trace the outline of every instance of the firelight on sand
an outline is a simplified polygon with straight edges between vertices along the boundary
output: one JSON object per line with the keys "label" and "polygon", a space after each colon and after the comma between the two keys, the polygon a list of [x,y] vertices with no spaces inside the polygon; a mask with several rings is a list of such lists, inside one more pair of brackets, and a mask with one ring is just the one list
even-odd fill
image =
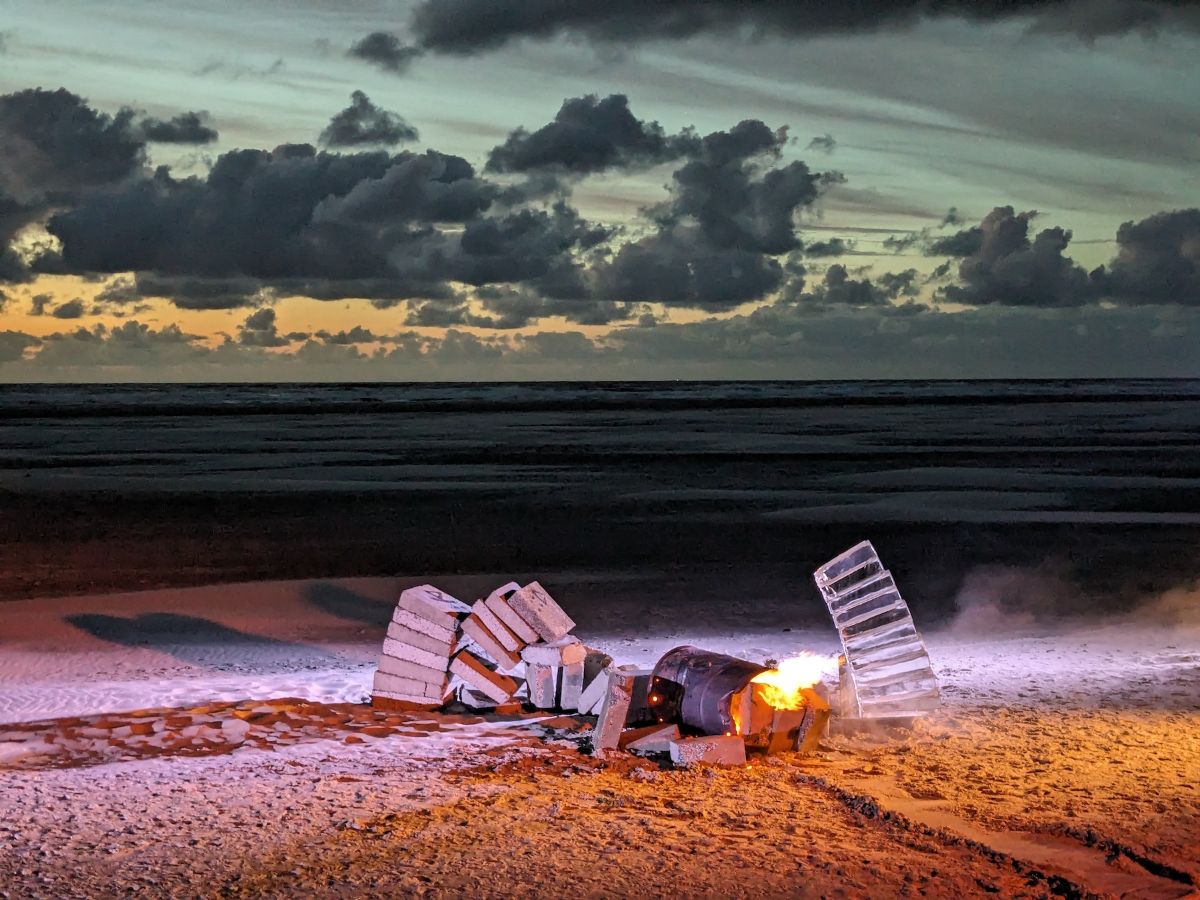
{"label": "firelight on sand", "polygon": [[834,666],[829,658],[806,651],[799,655],[783,660],[774,668],[760,673],[751,679],[751,683],[763,686],[762,697],[769,705],[777,709],[799,710],[807,703],[803,692],[819,683],[823,673]]}

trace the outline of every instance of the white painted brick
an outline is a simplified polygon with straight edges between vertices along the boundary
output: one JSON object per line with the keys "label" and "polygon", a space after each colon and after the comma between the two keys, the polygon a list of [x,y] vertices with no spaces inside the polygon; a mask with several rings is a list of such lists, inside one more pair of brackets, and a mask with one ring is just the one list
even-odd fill
{"label": "white painted brick", "polygon": [[381,703],[377,701],[393,701],[407,706],[430,710],[435,709],[440,705],[439,701],[428,698],[422,695],[410,695],[396,692],[380,691],[372,691],[372,697],[373,705],[388,708],[386,703]]}
{"label": "white painted brick", "polygon": [[509,677],[491,670],[468,651],[462,651],[451,661],[450,668],[451,673],[458,676],[475,689],[487,695],[499,703],[509,700],[518,688],[516,681]]}
{"label": "white painted brick", "polygon": [[520,652],[527,642],[523,640],[508,628],[482,600],[476,602],[472,608],[472,614],[476,616],[499,642],[506,649],[512,652]]}
{"label": "white painted brick", "polygon": [[476,615],[472,614],[462,622],[462,632],[476,643],[500,668],[511,669],[521,662],[519,655],[505,648]]}
{"label": "white painted brick", "polygon": [[378,692],[384,692],[417,696],[422,696],[431,700],[441,701],[445,679],[441,679],[436,684],[393,675],[378,670],[373,677],[373,691]]}
{"label": "white painted brick", "polygon": [[635,737],[623,744],[623,749],[633,752],[669,752],[671,743],[680,739],[681,734],[677,725],[673,724],[665,726],[650,726],[646,728],[635,730]]}
{"label": "white painted brick", "polygon": [[445,625],[440,622],[432,621],[401,607],[397,606],[393,613],[392,622],[407,629],[441,640],[453,640],[456,626]]}
{"label": "white painted brick", "polygon": [[616,748],[628,714],[634,682],[634,676],[616,671],[610,671],[606,683],[606,689],[600,707],[592,745],[598,750]]}
{"label": "white painted brick", "polygon": [[553,641],[566,635],[575,627],[575,623],[560,607],[538,582],[534,581],[513,594],[508,599],[509,605],[522,619],[530,624],[544,641]]}
{"label": "white painted brick", "polygon": [[584,689],[577,708],[580,713],[593,714],[599,707],[604,698],[607,687],[608,673],[612,670],[606,669],[600,672]]}
{"label": "white painted brick", "polygon": [[390,622],[387,629],[387,637],[392,639],[429,652],[450,655],[453,637],[433,637],[405,627],[394,622]]}
{"label": "white painted brick", "polygon": [[379,670],[395,676],[431,683],[439,683],[446,680],[447,659],[446,664],[438,668],[426,667],[385,655],[380,657]]}
{"label": "white painted brick", "polygon": [[555,641],[531,644],[523,648],[521,652],[521,658],[527,663],[542,665],[559,666],[570,665],[583,662],[587,655],[587,651],[582,642],[572,636],[568,635]]}
{"label": "white painted brick", "polygon": [[509,582],[492,591],[484,601],[489,602],[497,598],[503,598],[520,589],[521,586],[516,582]]}
{"label": "white painted brick", "polygon": [[531,643],[541,640],[538,632],[516,612],[512,608],[507,598],[509,594],[500,594],[493,592],[484,602],[488,609],[492,611],[513,633],[527,643]]}
{"label": "white painted brick", "polygon": [[445,669],[449,658],[447,654],[435,653],[420,649],[390,638],[385,638],[383,643],[382,656],[389,656],[395,659],[434,669],[440,668]]}
{"label": "white painted brick", "polygon": [[583,674],[584,666],[582,661],[566,665],[561,668],[561,679],[559,701],[559,706],[565,710],[577,710],[579,706],[583,688]]}
{"label": "white painted brick", "polygon": [[453,629],[461,616],[469,613],[469,607],[452,596],[431,585],[427,584],[408,589],[402,592],[398,601],[398,606],[426,619],[441,624],[443,627]]}
{"label": "white painted brick", "polygon": [[670,742],[669,749],[672,763],[685,768],[703,762],[718,765],[745,765],[746,759],[744,739],[737,735],[721,735],[684,738]]}
{"label": "white painted brick", "polygon": [[541,709],[554,709],[557,705],[556,701],[558,670],[554,667],[534,664],[526,667],[526,676],[529,689],[529,699],[532,706]]}

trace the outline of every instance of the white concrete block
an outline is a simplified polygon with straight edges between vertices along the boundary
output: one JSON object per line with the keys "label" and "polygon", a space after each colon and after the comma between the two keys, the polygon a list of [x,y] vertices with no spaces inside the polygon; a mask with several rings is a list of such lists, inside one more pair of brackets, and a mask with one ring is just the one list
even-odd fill
{"label": "white concrete block", "polygon": [[444,675],[437,683],[431,683],[389,674],[383,671],[377,671],[374,676],[373,683],[373,691],[423,697],[441,703],[445,681]]}
{"label": "white concrete block", "polygon": [[439,701],[418,695],[412,695],[396,692],[372,691],[372,705],[379,708],[388,709],[399,709],[404,710],[411,709],[432,710],[441,705]]}
{"label": "white concrete block", "polygon": [[553,666],[561,666],[582,663],[586,657],[587,651],[582,642],[572,636],[568,635],[555,641],[534,643],[524,647],[521,651],[521,657],[526,663]]}
{"label": "white concrete block", "polygon": [[480,600],[475,603],[472,608],[472,614],[478,618],[501,645],[511,652],[520,652],[527,642],[523,640],[509,629],[487,605],[484,601]]}
{"label": "white concrete block", "polygon": [[[538,632],[516,612],[512,608],[508,600],[512,590],[503,594],[495,592],[485,599],[484,603],[509,629],[526,643],[531,643],[541,640]],[[506,588],[516,584],[511,582]],[[514,591],[519,590],[519,586],[515,586]]]}
{"label": "white concrete block", "polygon": [[578,710],[583,688],[584,663],[581,661],[562,666],[559,693],[559,706],[565,710]]}
{"label": "white concrete block", "polygon": [[414,647],[391,638],[385,638],[381,655],[391,657],[397,660],[412,663],[422,667],[436,669],[440,668],[445,670],[449,657],[441,653],[434,653]]}
{"label": "white concrete block", "polygon": [[446,669],[448,665],[448,658],[445,665],[437,668],[430,668],[389,656],[381,656],[378,669],[391,675],[431,683],[439,683],[446,680]]}
{"label": "white concrete block", "polygon": [[426,584],[403,591],[398,601],[398,606],[417,615],[451,629],[455,627],[459,618],[469,613],[469,607],[454,597],[431,585]]}
{"label": "white concrete block", "polygon": [[489,602],[497,598],[504,598],[522,587],[516,582],[509,582],[492,591],[484,601]]}
{"label": "white concrete block", "polygon": [[473,688],[487,695],[498,703],[508,701],[518,689],[516,681],[509,677],[490,669],[468,651],[462,651],[450,662],[450,672],[459,677]]}
{"label": "white concrete block", "polygon": [[512,594],[508,599],[509,605],[520,617],[535,629],[540,637],[546,641],[553,641],[566,635],[575,627],[575,623],[560,607],[538,582],[534,581]]}
{"label": "white concrete block", "polygon": [[640,729],[632,729],[631,739],[622,743],[622,748],[632,752],[669,752],[671,743],[680,739],[681,734],[677,724],[650,726]]}
{"label": "white concrete block", "polygon": [[557,705],[556,701],[558,674],[558,669],[552,666],[529,664],[526,668],[526,677],[529,689],[529,700],[531,705],[540,709],[554,709]]}
{"label": "white concrete block", "polygon": [[453,640],[456,627],[444,624],[440,621],[432,621],[401,607],[397,606],[393,613],[392,622],[407,629],[441,640]]}
{"label": "white concrete block", "polygon": [[520,656],[504,647],[483,623],[477,615],[472,614],[461,623],[463,633],[478,645],[489,658],[503,669],[511,669],[521,662]]}
{"label": "white concrete block", "polygon": [[684,738],[671,741],[668,746],[672,763],[685,768],[702,762],[717,765],[742,765],[746,764],[745,743],[743,738],[737,735],[721,735]]}
{"label": "white concrete block", "polygon": [[632,675],[610,670],[606,683],[606,689],[600,707],[592,745],[598,750],[616,748],[623,730],[630,704],[635,679]]}
{"label": "white concrete block", "polygon": [[598,709],[606,693],[609,669],[605,669],[596,675],[590,683],[586,685],[583,691],[577,708],[579,712],[586,714],[594,714]]}
{"label": "white concrete block", "polygon": [[387,629],[387,637],[413,647],[433,653],[444,654],[449,657],[453,641],[453,635],[438,637],[433,637],[400,625],[395,622],[390,622]]}

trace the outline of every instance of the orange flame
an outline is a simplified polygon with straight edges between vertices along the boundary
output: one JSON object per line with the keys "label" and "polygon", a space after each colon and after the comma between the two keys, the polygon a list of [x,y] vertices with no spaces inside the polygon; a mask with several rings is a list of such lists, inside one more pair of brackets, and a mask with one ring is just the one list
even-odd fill
{"label": "orange flame", "polygon": [[780,661],[777,668],[768,670],[754,677],[750,682],[764,686],[762,696],[773,708],[793,710],[804,708],[806,701],[802,692],[818,683],[827,665],[827,660],[822,656],[805,651],[801,655]]}

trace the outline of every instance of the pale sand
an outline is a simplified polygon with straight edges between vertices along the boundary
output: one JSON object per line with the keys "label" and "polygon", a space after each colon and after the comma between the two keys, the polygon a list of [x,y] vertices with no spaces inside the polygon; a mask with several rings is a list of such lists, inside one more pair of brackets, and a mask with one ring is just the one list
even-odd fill
{"label": "pale sand", "polygon": [[[947,706],[911,731],[876,737],[829,737],[813,758],[777,757],[742,771],[661,772],[651,761],[586,757],[538,716],[498,721],[462,716],[379,716],[362,706],[393,597],[412,579],[356,579],[336,582],[283,582],[7,603],[0,607],[0,722],[0,817],[0,896],[98,896],[136,887],[152,896],[268,895],[605,896],[1037,896],[1075,891],[1150,897],[1186,897],[1200,881],[1200,627],[1134,619],[1021,636],[938,633],[927,635]],[[832,627],[779,598],[741,598],[715,610],[635,597],[636,586],[614,591],[613,609],[572,610],[569,580],[549,586],[580,624],[577,634],[623,661],[651,663],[672,646],[687,642],[753,659],[837,650]],[[467,599],[500,576],[439,581]],[[119,730],[139,722],[163,724],[147,737]],[[218,703],[300,697],[313,702]]]}

